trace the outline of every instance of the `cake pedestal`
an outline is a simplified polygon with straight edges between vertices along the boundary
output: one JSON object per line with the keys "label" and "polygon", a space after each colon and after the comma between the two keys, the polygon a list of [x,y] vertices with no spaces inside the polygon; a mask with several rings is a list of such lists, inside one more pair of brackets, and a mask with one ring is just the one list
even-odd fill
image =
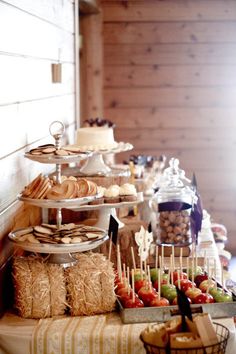
{"label": "cake pedestal", "polygon": [[96,153],[89,158],[87,160],[80,170],[81,173],[88,176],[96,174],[100,174],[104,175],[110,172],[111,170],[111,168],[105,164],[102,154],[98,153]]}

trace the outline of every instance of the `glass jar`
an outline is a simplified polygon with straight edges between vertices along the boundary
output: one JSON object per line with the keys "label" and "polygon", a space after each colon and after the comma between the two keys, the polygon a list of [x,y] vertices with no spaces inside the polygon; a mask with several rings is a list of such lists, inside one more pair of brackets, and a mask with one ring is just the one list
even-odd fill
{"label": "glass jar", "polygon": [[191,213],[194,202],[194,191],[191,189],[189,181],[185,176],[185,172],[179,168],[179,160],[175,158],[171,158],[169,162],[169,167],[164,170],[162,179],[159,190],[155,195],[155,199],[157,204],[158,215],[157,220],[157,243],[164,245],[186,246],[191,244],[193,239],[191,229]]}

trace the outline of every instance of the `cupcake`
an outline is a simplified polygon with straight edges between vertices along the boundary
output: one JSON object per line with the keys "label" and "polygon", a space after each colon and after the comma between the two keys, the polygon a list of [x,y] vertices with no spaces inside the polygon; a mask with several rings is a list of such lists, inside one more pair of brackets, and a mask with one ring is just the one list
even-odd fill
{"label": "cupcake", "polygon": [[106,190],[106,188],[101,186],[97,186],[97,190],[98,198],[97,198],[89,203],[91,205],[96,205],[103,204],[104,202],[104,194]]}
{"label": "cupcake", "polygon": [[120,187],[117,185],[112,185],[106,189],[104,195],[104,202],[107,203],[119,203],[120,201],[120,195],[119,197]]}
{"label": "cupcake", "polygon": [[137,199],[137,193],[136,189],[134,185],[129,183],[124,183],[120,188],[120,198],[121,202],[129,202],[136,201]]}

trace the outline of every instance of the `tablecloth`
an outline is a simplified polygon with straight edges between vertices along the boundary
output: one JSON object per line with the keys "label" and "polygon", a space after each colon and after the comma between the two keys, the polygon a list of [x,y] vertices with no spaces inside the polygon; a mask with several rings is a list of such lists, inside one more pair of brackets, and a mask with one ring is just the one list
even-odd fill
{"label": "tablecloth", "polygon": [[[0,354],[97,354],[144,354],[145,351],[139,338],[140,332],[148,325],[144,323],[136,324],[122,324],[119,315],[116,313],[86,317],[66,317],[54,319],[43,319],[38,321],[22,319],[12,314],[8,313],[0,320]],[[236,349],[235,326],[233,320],[228,318],[215,320],[227,326],[231,332],[226,354],[235,354]]]}

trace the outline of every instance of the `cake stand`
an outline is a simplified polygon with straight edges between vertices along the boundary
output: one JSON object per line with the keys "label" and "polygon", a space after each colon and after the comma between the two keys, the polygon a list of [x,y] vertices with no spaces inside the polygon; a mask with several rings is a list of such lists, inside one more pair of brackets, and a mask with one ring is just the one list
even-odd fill
{"label": "cake stand", "polygon": [[[71,253],[88,251],[98,247],[108,239],[107,231],[103,230],[103,235],[100,239],[91,240],[79,243],[61,244],[40,243],[20,242],[16,238],[16,231],[8,234],[11,241],[12,241],[20,247],[27,251],[45,253],[50,254],[49,258],[49,262],[61,264],[65,267],[70,266],[78,261],[74,258]],[[62,223],[62,217],[61,208],[72,208],[81,206],[99,197],[99,195],[91,196],[80,198],[55,200],[26,198],[21,194],[19,194],[18,199],[31,205],[37,206],[43,209],[46,208],[56,208],[57,212],[56,218],[57,228],[60,228]],[[52,154],[45,154],[33,155],[29,152],[25,154],[25,157],[40,163],[56,164],[56,182],[61,184],[61,165],[70,163],[71,162],[78,162],[91,156],[92,156],[93,152],[80,152],[71,155],[64,156]],[[49,130],[51,135],[55,140],[55,150],[61,150],[61,142],[65,129],[63,123],[59,121],[55,121],[50,125]]]}
{"label": "cake stand", "polygon": [[141,192],[137,193],[137,199],[136,201],[128,202],[111,203],[107,203],[92,205],[84,205],[74,208],[68,208],[77,211],[86,211],[99,210],[99,216],[95,226],[104,230],[108,230],[110,218],[110,214],[111,215],[115,218],[118,223],[118,227],[120,228],[124,227],[124,224],[119,220],[117,216],[116,209],[127,206],[128,207],[136,206],[138,204],[143,202],[143,194],[144,193]]}
{"label": "cake stand", "polygon": [[25,242],[19,241],[16,235],[17,231],[21,231],[23,229],[19,229],[9,233],[8,238],[15,244],[26,251],[34,252],[39,253],[50,254],[48,261],[51,263],[61,264],[65,267],[71,266],[71,265],[76,263],[78,261],[73,257],[73,253],[88,251],[96,248],[103,244],[109,238],[107,232],[100,229],[103,233],[102,237],[98,239],[71,244],[61,244],[39,243],[35,243]]}
{"label": "cake stand", "polygon": [[[87,146],[93,151],[93,155],[87,159],[87,160],[80,170],[81,174],[85,176],[103,175],[103,176],[107,174],[112,172],[112,169],[104,162],[103,155],[110,154],[114,154],[128,151],[133,149],[133,145],[129,143],[119,142],[116,146],[116,147],[108,149],[101,149],[90,146]],[[71,148],[76,147],[78,147],[78,145],[71,145]],[[84,148],[86,147],[80,146],[82,152]]]}

